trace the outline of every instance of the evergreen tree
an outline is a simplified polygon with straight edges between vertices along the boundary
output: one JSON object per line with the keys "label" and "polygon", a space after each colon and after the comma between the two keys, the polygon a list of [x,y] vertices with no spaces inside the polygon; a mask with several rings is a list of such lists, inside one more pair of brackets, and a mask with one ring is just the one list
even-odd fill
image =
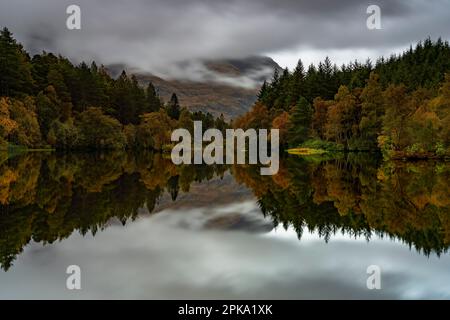
{"label": "evergreen tree", "polygon": [[161,106],[161,101],[152,82],[149,82],[146,91],[147,104],[147,108],[148,112],[158,112]]}
{"label": "evergreen tree", "polygon": [[29,57],[23,49],[22,45],[18,44],[13,37],[11,32],[5,27],[0,33],[0,96],[17,96],[23,94],[31,93],[34,85],[31,72],[31,65]]}
{"label": "evergreen tree", "polygon": [[268,93],[268,85],[266,80],[264,80],[263,84],[260,89],[257,96],[259,102],[260,101],[265,101]]}
{"label": "evergreen tree", "polygon": [[299,101],[293,109],[290,118],[290,124],[288,130],[288,142],[291,147],[296,147],[303,143],[308,138],[309,130],[311,126],[312,114],[312,110],[311,106],[308,101],[304,97],[300,97]]}
{"label": "evergreen tree", "polygon": [[180,115],[181,109],[179,104],[177,95],[174,93],[173,93],[169,102],[167,106],[167,115],[172,119],[178,120]]}
{"label": "evergreen tree", "polygon": [[289,107],[290,106],[294,104],[298,101],[300,97],[304,95],[304,89],[305,73],[303,64],[301,60],[299,60],[296,67],[293,72],[291,77],[290,84],[288,100]]}
{"label": "evergreen tree", "polygon": [[137,107],[133,100],[134,99],[133,84],[131,80],[128,76],[124,70],[114,84],[114,88],[112,100],[112,106],[114,111],[113,115],[123,124],[127,124],[131,123],[135,124],[139,122],[138,112]]}

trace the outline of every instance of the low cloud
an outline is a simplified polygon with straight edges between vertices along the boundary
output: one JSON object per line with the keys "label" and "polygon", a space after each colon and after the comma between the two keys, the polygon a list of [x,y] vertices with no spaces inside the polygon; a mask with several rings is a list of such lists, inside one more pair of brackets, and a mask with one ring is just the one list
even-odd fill
{"label": "low cloud", "polygon": [[[339,1],[273,0],[244,1],[192,0],[155,0],[151,1],[137,0],[124,1],[112,0],[79,0],[75,3],[81,7],[82,30],[66,30],[66,7],[75,2],[71,0],[5,0],[0,3],[0,20],[2,25],[9,27],[33,54],[44,50],[60,53],[76,61],[87,60],[96,60],[104,64],[124,63],[128,66],[161,75],[202,79],[210,77],[215,81],[234,82],[232,78],[211,73],[193,62],[208,59],[239,58],[270,53],[276,57],[291,53],[292,58],[286,59],[283,64],[292,67],[305,50],[317,53],[307,58],[307,62],[315,62],[327,52],[367,52],[370,57],[399,48],[405,48],[410,44],[430,36],[434,38],[441,36],[447,40],[450,35],[450,7],[447,0],[426,1],[422,0],[383,0],[367,3],[356,0]],[[367,30],[366,25],[366,7],[371,4],[379,4],[382,14],[382,30]],[[238,80],[249,87],[254,75],[250,75]],[[184,70],[178,66],[187,61],[195,64]]]}
{"label": "low cloud", "polygon": [[[249,89],[259,88],[265,79],[269,79],[273,74],[274,68],[267,66],[260,66],[246,70],[243,73],[235,74],[223,72],[218,72],[208,68],[208,63],[204,61],[197,61],[193,60],[180,64],[170,64],[163,68],[157,67],[153,69],[152,73],[157,76],[169,80],[175,80],[200,82],[205,83],[212,82],[229,86],[234,86]],[[142,69],[133,69],[132,73],[144,73],[148,70]]]}

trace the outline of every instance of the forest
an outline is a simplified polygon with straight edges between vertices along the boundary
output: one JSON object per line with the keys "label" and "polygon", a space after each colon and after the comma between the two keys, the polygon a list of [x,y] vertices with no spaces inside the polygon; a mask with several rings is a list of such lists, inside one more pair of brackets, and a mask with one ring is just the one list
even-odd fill
{"label": "forest", "polygon": [[[281,73],[275,71],[272,79],[262,85],[256,103],[248,113],[233,121],[234,128],[280,129],[280,141],[284,149],[299,147],[330,151],[381,151],[387,158],[450,158],[450,47],[447,41],[427,39],[401,54],[362,63],[356,61],[338,67],[327,58],[316,66],[311,64],[306,71],[301,60],[292,72],[286,69]],[[73,150],[78,149],[144,149],[163,150],[170,146],[170,133],[177,128],[193,129],[193,121],[203,121],[203,129],[216,128],[223,131],[230,126],[222,116],[216,119],[209,113],[191,112],[181,106],[175,93],[167,103],[161,100],[154,85],[150,82],[143,86],[134,75],[128,75],[124,70],[116,79],[111,77],[106,67],[95,63],[74,65],[67,58],[44,52],[31,57],[5,27],[0,33],[0,150],[10,150],[16,148]]]}
{"label": "forest", "polygon": [[203,129],[216,128],[223,131],[228,125],[222,116],[215,119],[210,113],[190,112],[181,106],[175,93],[165,104],[160,98],[154,85],[150,82],[144,87],[138,83],[136,77],[123,71],[117,79],[111,77],[106,67],[98,66],[94,61],[89,65],[84,62],[78,65],[72,64],[67,58],[44,52],[31,57],[15,39],[9,29],[5,28],[0,32],[0,149],[9,150],[18,148],[71,150],[76,149],[145,149],[162,150],[169,144],[172,130],[179,128],[193,128],[193,120],[203,121]]}
{"label": "forest", "polygon": [[301,60],[292,72],[286,68],[281,74],[276,70],[271,81],[262,84],[257,101],[251,110],[232,124],[236,127],[247,128],[278,128],[280,132],[280,140],[284,148],[294,148],[301,147],[335,151],[339,150],[356,151],[381,151],[387,158],[450,158],[450,47],[447,41],[427,39],[401,54],[379,59],[374,63],[368,59],[364,64],[357,61],[338,67],[327,58],[316,66],[310,65],[306,71]]}

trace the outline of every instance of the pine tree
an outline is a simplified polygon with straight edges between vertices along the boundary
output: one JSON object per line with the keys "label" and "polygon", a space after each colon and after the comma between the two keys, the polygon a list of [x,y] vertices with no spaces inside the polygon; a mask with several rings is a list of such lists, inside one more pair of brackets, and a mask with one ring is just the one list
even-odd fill
{"label": "pine tree", "polygon": [[161,106],[161,101],[152,82],[149,82],[146,91],[147,104],[148,112],[158,112]]}
{"label": "pine tree", "polygon": [[264,99],[265,100],[268,93],[268,85],[266,80],[264,80],[263,84],[260,89],[257,96],[258,100],[264,103]]}
{"label": "pine tree", "polygon": [[289,106],[293,105],[298,101],[300,97],[304,95],[304,89],[305,73],[303,64],[301,60],[299,60],[296,67],[293,72],[291,77],[290,84],[289,92],[288,101]]}
{"label": "pine tree", "polygon": [[26,93],[32,93],[34,83],[32,78],[31,69],[31,65],[29,57],[23,49],[22,45],[18,44],[13,37],[11,32],[5,27],[0,33],[0,96],[17,96]]}
{"label": "pine tree", "polygon": [[135,124],[139,122],[138,114],[137,105],[134,101],[135,94],[133,89],[136,84],[133,84],[132,80],[128,76],[124,70],[114,84],[113,99],[114,116],[123,124],[127,124],[131,123]]}
{"label": "pine tree", "polygon": [[290,123],[288,131],[288,142],[291,147],[297,147],[302,143],[307,140],[312,118],[312,110],[311,106],[308,101],[304,97],[300,97],[299,101],[293,109],[292,113],[290,117]]}
{"label": "pine tree", "polygon": [[178,120],[180,115],[181,110],[178,99],[177,95],[174,93],[173,93],[169,102],[167,106],[167,115],[172,119]]}

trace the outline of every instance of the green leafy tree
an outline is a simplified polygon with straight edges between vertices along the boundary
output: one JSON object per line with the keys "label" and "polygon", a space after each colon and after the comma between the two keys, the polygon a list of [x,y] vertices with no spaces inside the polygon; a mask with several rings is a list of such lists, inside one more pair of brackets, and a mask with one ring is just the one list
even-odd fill
{"label": "green leafy tree", "polygon": [[60,115],[61,107],[60,109],[61,102],[58,98],[54,87],[50,85],[45,89],[38,94],[36,98],[36,104],[38,119],[42,135],[46,138],[51,126],[52,122],[59,119]]}
{"label": "green leafy tree", "polygon": [[379,82],[379,77],[376,73],[371,73],[366,85],[361,95],[362,104],[361,115],[361,120],[359,124],[359,128],[361,133],[361,137],[365,145],[370,149],[375,149],[377,138],[381,133],[382,118],[384,109],[383,106],[383,93],[381,85]]}
{"label": "green leafy tree", "polygon": [[80,146],[89,149],[123,149],[126,145],[126,138],[122,130],[122,126],[119,121],[110,116],[104,114],[100,108],[91,107],[80,114],[77,126],[80,133]]}
{"label": "green leafy tree", "polygon": [[11,117],[17,124],[17,128],[11,133],[10,140],[13,144],[25,146],[31,148],[35,148],[42,145],[42,139],[38,119],[35,111],[36,109],[34,99],[28,95],[23,101],[15,99],[10,106],[10,113]]}

